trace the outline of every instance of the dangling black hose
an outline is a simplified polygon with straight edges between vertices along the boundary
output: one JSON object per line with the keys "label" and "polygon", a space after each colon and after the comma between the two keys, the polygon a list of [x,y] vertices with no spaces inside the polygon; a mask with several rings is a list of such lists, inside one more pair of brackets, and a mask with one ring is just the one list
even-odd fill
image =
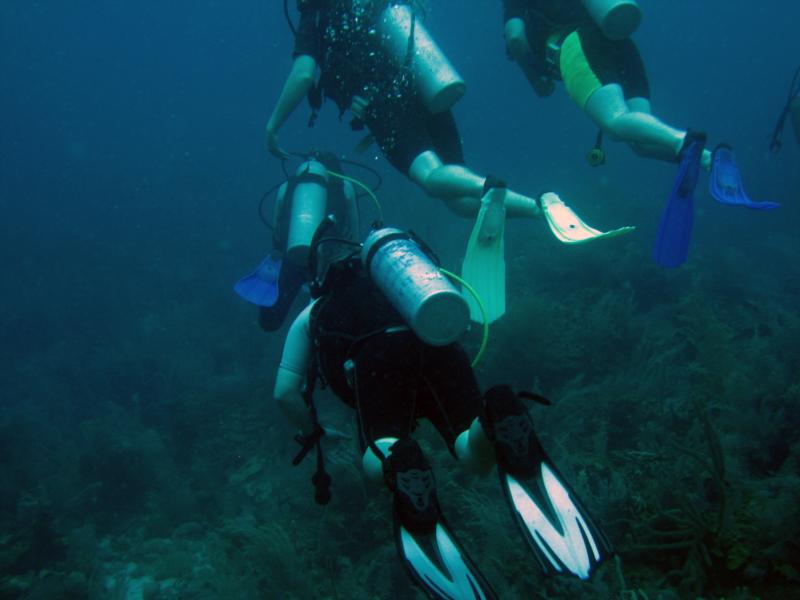
{"label": "dangling black hose", "polygon": [[[281,166],[285,179],[269,188],[261,197],[259,201],[258,208],[259,219],[269,230],[274,231],[275,227],[263,213],[265,203],[267,198],[284,183],[291,179],[286,166],[288,160],[281,158]],[[370,189],[374,195],[382,184],[382,177],[376,170],[369,166],[360,162],[342,158],[339,161],[343,163],[358,167],[368,172],[374,177],[376,181]],[[290,155],[304,161],[316,157],[314,151],[308,152],[289,152]],[[367,192],[356,190],[356,198],[358,199],[366,194]]]}
{"label": "dangling black hose", "polygon": [[295,38],[297,36],[297,32],[295,27],[290,17],[289,13],[288,4],[288,0],[283,0],[283,9],[285,18],[292,33]]}
{"label": "dangling black hose", "polygon": [[263,194],[260,199],[258,206],[258,211],[259,217],[263,224],[269,229],[273,231],[275,230],[275,226],[269,222],[266,218],[263,213],[263,207],[267,197],[280,187],[286,181],[281,181],[274,185]]}
{"label": "dangling black hose", "polygon": [[[338,159],[343,163],[358,167],[370,173],[376,179],[376,183],[370,187],[373,193],[377,192],[382,184],[382,177],[376,170],[369,166],[365,164],[355,161],[347,159]],[[358,192],[358,194],[362,194],[365,192]]]}
{"label": "dangling black hose", "polygon": [[[337,157],[337,160],[342,163],[358,167],[370,173],[375,178],[376,182],[370,189],[375,194],[382,184],[382,177],[375,169],[363,163],[348,159]],[[303,160],[307,160],[311,158],[317,158],[314,150],[306,152],[289,151],[288,154]],[[281,165],[284,169],[284,173],[288,179],[290,177],[286,172],[283,160]],[[363,192],[357,191],[357,195],[365,193]]]}
{"label": "dangling black hose", "polygon": [[786,119],[790,112],[792,103],[794,99],[800,96],[800,67],[798,67],[793,76],[790,86],[787,100],[777,122],[770,139],[770,152],[774,154],[780,151],[782,144],[782,135]]}
{"label": "dangling black hose", "polygon": [[586,157],[587,161],[590,166],[594,167],[602,165],[605,163],[605,154],[602,148],[603,138],[603,131],[599,129],[594,146],[589,152]]}
{"label": "dangling black hose", "polygon": [[313,395],[317,380],[318,369],[315,357],[307,370],[306,385],[303,396],[311,416],[313,431],[308,437],[301,434],[295,435],[295,441],[302,447],[292,461],[293,466],[299,465],[305,457],[312,449],[316,448],[317,466],[311,480],[315,490],[314,497],[318,504],[325,505],[329,503],[331,499],[330,487],[332,482],[330,475],[326,472],[321,440],[326,433],[319,423],[316,408],[313,401]]}

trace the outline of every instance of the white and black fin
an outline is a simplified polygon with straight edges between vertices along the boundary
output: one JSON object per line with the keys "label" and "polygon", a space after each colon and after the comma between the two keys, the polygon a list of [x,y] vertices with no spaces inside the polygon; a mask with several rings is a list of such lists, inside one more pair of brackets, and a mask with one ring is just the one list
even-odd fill
{"label": "white and black fin", "polygon": [[605,536],[595,525],[576,495],[554,467],[546,460],[541,460],[536,478],[517,478],[500,468],[500,477],[503,489],[515,519],[545,574],[570,574],[586,581],[602,562],[613,554],[613,549]]}
{"label": "white and black fin", "polygon": [[407,438],[398,440],[391,448],[391,454],[385,465],[385,471],[390,488],[394,490],[394,531],[398,552],[409,575],[434,600],[492,600],[496,597],[490,586],[446,525],[439,507],[433,473],[417,442]]}
{"label": "white and black fin", "polygon": [[496,598],[494,591],[449,530],[444,522],[440,520],[436,524],[434,530],[425,534],[413,533],[396,520],[396,540],[398,551],[410,576],[430,597],[439,600],[492,600]]}
{"label": "white and black fin", "polygon": [[482,423],[495,447],[501,485],[515,520],[546,574],[565,573],[587,580],[596,568],[613,553],[610,543],[592,520],[574,492],[550,461],[536,436],[531,418],[517,395],[507,386],[495,386],[486,392]]}

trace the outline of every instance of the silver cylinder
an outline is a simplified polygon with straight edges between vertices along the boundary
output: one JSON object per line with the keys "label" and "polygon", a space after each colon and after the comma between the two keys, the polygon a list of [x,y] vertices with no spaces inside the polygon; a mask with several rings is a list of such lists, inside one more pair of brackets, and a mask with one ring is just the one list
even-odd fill
{"label": "silver cylinder", "polygon": [[379,30],[383,46],[397,66],[405,64],[409,46],[409,39],[413,18],[414,26],[413,55],[411,64],[417,91],[428,109],[435,114],[449,109],[462,97],[466,89],[464,81],[427,31],[420,19],[414,18],[412,10],[407,4],[389,5],[381,14],[379,21]]}
{"label": "silver cylinder", "polygon": [[283,205],[285,198],[286,191],[288,187],[288,183],[284,181],[280,186],[277,193],[273,211],[273,223],[279,223],[280,217],[283,209]]}
{"label": "silver cylinder", "polygon": [[642,17],[640,8],[635,0],[583,0],[584,5],[592,18],[600,28],[606,37],[613,40],[619,40],[627,38],[635,32],[639,25]]}
{"label": "silver cylinder", "polygon": [[372,232],[363,245],[361,259],[372,280],[381,290],[417,336],[429,345],[440,346],[452,343],[465,332],[468,326],[470,311],[464,298],[452,283],[447,279],[419,246],[406,233],[394,228],[384,228]]}
{"label": "silver cylinder", "polygon": [[347,233],[346,237],[355,241],[360,239],[360,218],[358,208],[358,202],[355,190],[353,185],[350,181],[344,180],[342,182],[345,201],[344,217],[346,221],[346,227]]}
{"label": "silver cylinder", "polygon": [[[304,181],[296,185],[291,200],[291,212],[286,254],[286,258],[298,266],[303,266],[307,264],[310,247],[314,234],[325,216],[327,203],[327,187],[318,181]],[[327,185],[328,175],[326,168],[319,161],[309,160],[298,167],[295,176],[307,174],[321,177]]]}

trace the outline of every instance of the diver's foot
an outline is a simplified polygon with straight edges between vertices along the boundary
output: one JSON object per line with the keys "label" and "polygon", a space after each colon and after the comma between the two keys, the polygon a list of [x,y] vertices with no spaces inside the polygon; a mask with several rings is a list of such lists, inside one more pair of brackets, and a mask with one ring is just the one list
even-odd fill
{"label": "diver's foot", "polygon": [[440,512],[432,469],[417,442],[410,438],[403,438],[393,445],[385,469],[387,483],[394,493],[395,509],[403,526],[413,533],[419,534],[431,532],[435,528]]}
{"label": "diver's foot", "polygon": [[710,150],[704,149],[701,156],[701,160],[700,165],[703,170],[707,172],[710,172],[712,168],[712,164],[713,154]]}
{"label": "diver's foot", "polygon": [[[676,162],[681,162],[685,154],[695,142],[702,142],[704,146],[707,137],[705,133],[696,130],[688,129],[683,139],[679,150],[676,156]],[[709,154],[709,162],[710,160],[710,152]],[[704,150],[704,153],[709,151]]]}
{"label": "diver's foot", "polygon": [[542,449],[533,428],[533,422],[521,400],[509,386],[496,386],[489,389],[484,396],[484,413],[481,422],[490,440],[494,443],[497,461],[506,471],[519,477],[524,477],[536,474],[540,461],[538,457],[542,455]]}

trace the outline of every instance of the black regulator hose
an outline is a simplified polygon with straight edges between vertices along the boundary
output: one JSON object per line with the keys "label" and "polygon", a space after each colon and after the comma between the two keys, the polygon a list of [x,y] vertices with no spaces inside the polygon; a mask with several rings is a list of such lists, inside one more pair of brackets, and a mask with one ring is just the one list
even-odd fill
{"label": "black regulator hose", "polygon": [[780,114],[771,136],[770,141],[770,152],[774,154],[780,151],[782,144],[782,135],[786,120],[792,109],[792,104],[794,100],[800,96],[800,67],[798,67],[794,74],[791,82],[787,99],[783,109]]}

